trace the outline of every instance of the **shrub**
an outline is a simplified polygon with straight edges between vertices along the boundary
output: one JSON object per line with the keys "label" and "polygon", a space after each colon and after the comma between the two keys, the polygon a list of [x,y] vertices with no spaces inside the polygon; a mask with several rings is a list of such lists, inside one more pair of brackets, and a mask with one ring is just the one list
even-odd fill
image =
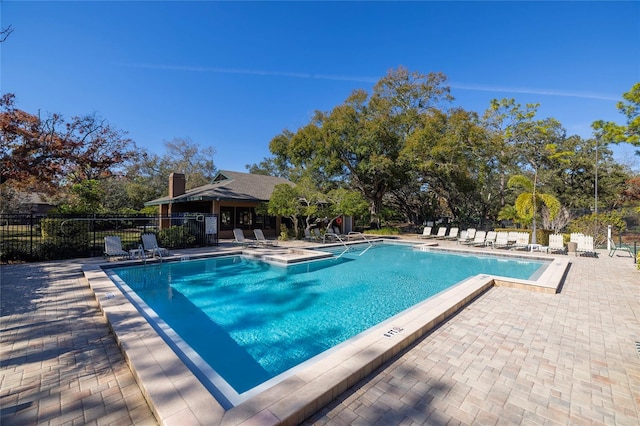
{"label": "shrub", "polygon": [[279,236],[278,239],[282,241],[286,241],[289,240],[289,235],[287,227],[283,224],[281,226],[281,231]]}
{"label": "shrub", "polygon": [[42,244],[36,249],[39,253],[36,257],[46,260],[51,259],[55,259],[79,257],[85,256],[89,254],[90,237],[90,227],[88,221],[64,219],[60,218],[46,218],[41,220],[40,224],[41,232],[43,239]]}
{"label": "shrub", "polygon": [[160,230],[157,234],[157,237],[159,246],[169,248],[181,248],[193,246],[196,240],[196,237],[190,233],[188,228],[184,226],[172,226],[172,227]]}
{"label": "shrub", "polygon": [[366,234],[383,235],[397,235],[401,234],[399,228],[391,227],[382,227],[384,228],[376,229],[370,229],[365,231]]}
{"label": "shrub", "polygon": [[611,212],[587,215],[581,217],[574,220],[568,225],[568,233],[582,233],[586,235],[592,235],[594,238],[594,245],[599,246],[605,245],[607,241],[608,225],[611,225],[614,231],[619,234],[623,233],[626,229],[626,223],[623,219],[621,213],[615,211]]}

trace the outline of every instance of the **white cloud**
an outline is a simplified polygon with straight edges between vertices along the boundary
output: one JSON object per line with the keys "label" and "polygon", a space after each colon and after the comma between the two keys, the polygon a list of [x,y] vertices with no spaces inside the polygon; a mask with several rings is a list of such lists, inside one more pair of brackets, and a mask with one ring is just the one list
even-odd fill
{"label": "white cloud", "polygon": [[118,66],[147,69],[193,72],[205,72],[227,74],[250,75],[275,76],[280,77],[288,77],[306,79],[315,79],[341,81],[350,81],[359,82],[374,83],[379,79],[372,77],[364,77],[339,75],[321,74],[301,73],[281,71],[272,71],[233,68],[206,67],[194,66],[167,65],[161,64],[136,64],[126,63],[128,64],[119,63]]}
{"label": "white cloud", "polygon": [[[287,77],[303,79],[312,79],[342,81],[349,81],[367,83],[374,83],[378,81],[379,77],[333,75],[329,74],[300,73],[284,71],[272,71],[232,68],[190,66],[156,64],[120,63],[116,65],[125,67],[174,71],[197,72],[204,72],[226,74],[249,75]],[[549,89],[493,86],[453,82],[449,86],[454,89],[463,90],[488,92],[509,93],[515,93],[562,97],[568,97],[609,101],[618,101],[620,96],[615,96],[597,93],[587,92],[579,92]]]}
{"label": "white cloud", "polygon": [[517,87],[488,86],[475,84],[456,83],[452,83],[449,85],[453,88],[461,90],[493,92],[516,93],[552,96],[581,98],[586,99],[592,99],[610,101],[617,101],[621,97],[588,92],[577,92],[552,89],[517,88]]}

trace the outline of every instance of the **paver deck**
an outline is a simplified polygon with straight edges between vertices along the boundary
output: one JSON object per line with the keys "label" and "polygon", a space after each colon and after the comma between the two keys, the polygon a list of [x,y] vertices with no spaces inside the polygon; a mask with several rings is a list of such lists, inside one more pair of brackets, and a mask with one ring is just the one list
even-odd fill
{"label": "paver deck", "polygon": [[[315,414],[306,424],[512,424],[596,424],[637,425],[640,421],[640,355],[636,346],[640,340],[640,274],[627,256],[610,258],[602,251],[599,258],[571,257],[572,264],[560,294],[548,294],[504,287],[493,287],[453,317]],[[0,326],[0,420],[1,424],[151,424],[156,423],[81,273],[82,260],[0,266],[1,299]]]}

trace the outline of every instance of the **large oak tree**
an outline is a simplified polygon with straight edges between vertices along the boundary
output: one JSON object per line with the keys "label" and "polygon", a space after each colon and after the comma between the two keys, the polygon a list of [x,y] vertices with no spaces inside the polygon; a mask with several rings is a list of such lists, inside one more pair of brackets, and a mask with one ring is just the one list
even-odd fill
{"label": "large oak tree", "polygon": [[375,85],[371,97],[363,90],[356,90],[340,105],[328,112],[317,112],[309,123],[294,133],[286,131],[272,139],[270,150],[281,162],[288,162],[294,167],[310,170],[312,174],[357,189],[369,203],[372,221],[378,222],[384,197],[388,192],[402,187],[413,176],[411,166],[399,156],[408,138],[421,123],[419,117],[451,100],[445,76],[441,73],[419,74],[400,67],[391,71]]}

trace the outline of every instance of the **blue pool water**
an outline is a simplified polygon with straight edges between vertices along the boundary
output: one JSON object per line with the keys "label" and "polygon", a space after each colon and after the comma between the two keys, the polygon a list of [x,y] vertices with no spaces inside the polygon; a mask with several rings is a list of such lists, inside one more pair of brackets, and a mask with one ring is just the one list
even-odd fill
{"label": "blue pool water", "polygon": [[237,256],[118,268],[111,270],[119,277],[221,376],[240,394],[260,384],[465,279],[478,274],[486,274],[528,279],[543,267],[544,262],[515,260],[477,255],[459,255],[413,250],[410,246],[395,244],[381,244],[366,250],[349,251],[339,258],[282,267]]}

